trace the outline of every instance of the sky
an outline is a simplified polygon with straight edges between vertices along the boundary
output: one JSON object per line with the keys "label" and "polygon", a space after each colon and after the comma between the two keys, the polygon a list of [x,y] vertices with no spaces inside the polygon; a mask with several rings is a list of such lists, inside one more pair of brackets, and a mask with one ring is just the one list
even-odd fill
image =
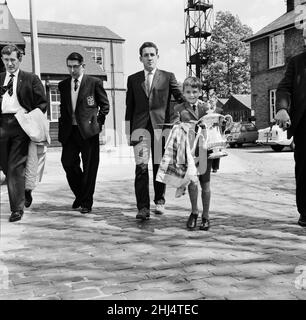
{"label": "sky", "polygon": [[[185,36],[184,10],[187,0],[88,0],[84,1],[78,0],[32,0],[35,5],[37,19],[42,20],[106,26],[126,40],[124,47],[124,70],[126,76],[142,69],[138,52],[140,45],[146,41],[154,41],[159,48],[160,57],[158,67],[175,73],[178,80],[183,81],[186,74],[186,66],[185,45],[181,44]],[[286,12],[285,0],[211,0],[214,6],[213,16],[219,11],[229,11],[240,18],[243,24],[247,24],[256,32]],[[29,18],[29,0],[7,0],[8,5],[14,17],[25,19]],[[5,0],[0,0],[1,4]]]}

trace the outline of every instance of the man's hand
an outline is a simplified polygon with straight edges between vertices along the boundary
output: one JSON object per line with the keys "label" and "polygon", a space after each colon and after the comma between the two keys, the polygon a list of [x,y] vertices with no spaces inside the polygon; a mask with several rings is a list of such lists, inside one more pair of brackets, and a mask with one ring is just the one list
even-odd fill
{"label": "man's hand", "polygon": [[288,113],[284,108],[277,113],[275,117],[276,123],[281,128],[283,128],[283,130],[287,130],[291,125],[291,122],[290,117]]}

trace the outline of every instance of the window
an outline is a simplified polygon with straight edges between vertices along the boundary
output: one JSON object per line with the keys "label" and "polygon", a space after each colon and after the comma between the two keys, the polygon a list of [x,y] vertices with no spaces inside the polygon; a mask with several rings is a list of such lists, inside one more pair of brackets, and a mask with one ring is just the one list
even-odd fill
{"label": "window", "polygon": [[92,58],[96,63],[100,65],[103,70],[104,70],[104,50],[103,48],[95,47],[88,47],[84,49],[92,55]]}
{"label": "window", "polygon": [[276,89],[272,90],[270,90],[270,122],[271,122],[275,119],[276,111]]}
{"label": "window", "polygon": [[269,60],[270,68],[281,66],[285,65],[284,52],[284,33],[282,33],[270,37]]}
{"label": "window", "polygon": [[58,120],[60,116],[60,94],[58,89],[57,86],[51,86],[50,89],[50,121],[53,122],[58,122]]}

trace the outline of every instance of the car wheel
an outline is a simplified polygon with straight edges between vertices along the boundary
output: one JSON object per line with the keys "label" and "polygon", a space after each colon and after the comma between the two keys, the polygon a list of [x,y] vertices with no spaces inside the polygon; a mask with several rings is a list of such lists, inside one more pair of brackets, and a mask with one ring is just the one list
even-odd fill
{"label": "car wheel", "polygon": [[293,141],[290,145],[290,148],[293,152],[295,149],[295,145]]}
{"label": "car wheel", "polygon": [[284,146],[280,145],[271,145],[272,150],[276,151],[277,152],[281,152],[284,148]]}

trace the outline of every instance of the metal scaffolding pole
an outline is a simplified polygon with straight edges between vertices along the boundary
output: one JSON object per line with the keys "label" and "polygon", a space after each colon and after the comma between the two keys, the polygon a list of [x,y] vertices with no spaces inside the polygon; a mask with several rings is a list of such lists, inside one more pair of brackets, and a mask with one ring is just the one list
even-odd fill
{"label": "metal scaffolding pole", "polygon": [[30,14],[31,37],[32,60],[32,71],[40,77],[40,63],[39,52],[38,39],[37,24],[35,4],[35,0],[29,0]]}

